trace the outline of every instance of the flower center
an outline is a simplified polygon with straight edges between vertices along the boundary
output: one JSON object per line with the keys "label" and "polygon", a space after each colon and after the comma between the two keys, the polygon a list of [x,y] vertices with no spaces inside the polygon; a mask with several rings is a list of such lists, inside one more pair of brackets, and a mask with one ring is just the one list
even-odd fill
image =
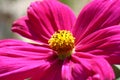
{"label": "flower center", "polygon": [[70,31],[64,30],[58,30],[58,31],[54,33],[51,37],[48,42],[50,47],[55,51],[57,52],[59,58],[62,59],[63,59],[71,55],[73,50],[74,46],[75,39]]}

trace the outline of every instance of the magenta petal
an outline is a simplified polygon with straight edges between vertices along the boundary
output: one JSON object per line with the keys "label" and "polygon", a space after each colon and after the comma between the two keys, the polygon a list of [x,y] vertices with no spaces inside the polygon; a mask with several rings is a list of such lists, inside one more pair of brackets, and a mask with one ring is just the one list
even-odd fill
{"label": "magenta petal", "polygon": [[75,16],[69,7],[57,1],[52,1],[46,0],[41,2],[39,1],[35,2],[31,4],[31,5],[28,9],[28,16],[32,24],[32,25],[36,26],[36,28],[34,27],[30,27],[34,30],[32,31],[37,31],[41,30],[42,32],[42,29],[44,33],[47,34],[46,32],[50,32],[48,33],[52,34],[56,31],[61,29],[65,29],[70,30],[73,25],[75,21]]}
{"label": "magenta petal", "polygon": [[[90,58],[85,58],[74,56],[73,55],[71,60],[66,60],[63,65],[62,70],[62,74],[63,80],[114,80],[115,76],[114,77],[114,73],[111,66],[103,59],[99,57],[98,59],[97,57],[95,58],[96,57]],[[106,70],[107,68],[107,72]]]}
{"label": "magenta petal", "polygon": [[90,3],[83,9],[78,18],[75,26],[73,29],[73,33],[77,39],[77,42],[86,36],[97,30],[107,27],[119,24],[120,22],[120,14],[119,16],[120,10],[120,1],[118,0],[94,0]]}
{"label": "magenta petal", "polygon": [[20,41],[21,40],[8,39],[3,39],[5,40],[0,40],[0,48],[10,47],[11,45],[11,47],[13,46],[17,47],[15,46],[26,46],[24,45],[28,46],[30,44]]}
{"label": "magenta petal", "polygon": [[63,4],[56,0],[44,0],[42,1],[36,1],[32,3],[31,4],[28,9],[27,14],[27,16],[20,19],[19,19],[13,23],[12,31],[17,33],[25,37],[35,40],[40,41],[45,43],[49,43],[47,42],[48,40],[55,31],[62,29],[67,30],[71,30],[71,26],[72,27],[74,23],[76,18],[75,17],[75,16],[69,7]]}
{"label": "magenta petal", "polygon": [[35,46],[32,45],[21,41],[15,40],[2,40],[1,42],[0,40],[1,45],[0,43],[0,80],[23,80],[27,78],[31,78],[32,80],[37,77],[36,76],[36,75],[40,77],[34,80],[39,80],[39,79],[43,72],[49,68],[52,60],[50,59],[57,59],[55,58],[57,57],[53,56],[53,52],[48,48],[47,47]]}
{"label": "magenta petal", "polygon": [[35,40],[40,42],[47,43],[48,37],[45,36],[41,34],[41,35],[40,37],[37,33],[36,35],[36,32],[34,32],[29,28],[32,27],[33,27],[30,22],[27,16],[26,16],[24,17],[23,17],[19,19],[14,22],[12,27],[12,31],[17,33],[29,39]]}
{"label": "magenta petal", "polygon": [[0,58],[1,63],[0,64],[1,65],[0,68],[1,69],[0,74],[0,80],[23,80],[29,78],[33,79],[36,75],[40,76],[42,73],[42,71],[46,70],[46,68],[51,64],[45,61],[40,60],[42,61],[38,60],[40,61],[36,61],[21,59],[16,59],[14,58],[10,59],[9,57],[0,57],[1,58],[3,59],[1,60]]}
{"label": "magenta petal", "polygon": [[[50,61],[52,62],[51,63],[49,68],[43,72],[42,71],[42,75],[38,76],[40,75],[36,76],[37,77],[32,79],[34,80],[62,80],[61,75],[61,71],[62,61],[57,59],[56,60],[54,59]],[[38,74],[39,74],[39,73],[38,72]],[[39,77],[39,78],[38,79],[38,77]]]}
{"label": "magenta petal", "polygon": [[43,29],[43,32],[49,32],[51,34],[55,33],[53,32],[61,29],[65,30],[63,29],[68,30],[70,30],[73,25],[75,21],[75,16],[72,11],[67,5],[63,4],[58,1],[52,0],[53,1],[46,0],[44,1],[37,1],[31,4],[29,8],[28,9],[28,16],[30,20],[32,25],[34,25],[33,31],[34,30],[38,30],[36,29],[40,30],[41,28],[41,32]]}
{"label": "magenta petal", "polygon": [[[40,45],[42,46],[35,46],[31,44],[27,43],[17,40],[7,39],[9,40],[0,40],[0,48],[1,54],[0,52],[1,56],[3,55],[4,56],[17,57],[15,58],[20,57],[26,57],[32,59],[42,59],[43,56],[43,59],[53,54],[53,51],[47,46],[42,45],[44,46]],[[5,54],[7,55],[4,55]]]}
{"label": "magenta petal", "polygon": [[62,67],[62,79],[65,80],[86,80],[88,76],[87,74],[86,76],[86,71],[84,67],[80,64],[76,62],[74,62],[70,60],[71,61],[65,61]]}
{"label": "magenta petal", "polygon": [[78,45],[77,43],[76,50],[76,51],[83,52],[87,52],[95,55],[100,56],[107,58],[110,63],[112,64],[116,64],[120,63],[120,26],[113,26],[111,27],[105,28],[97,31],[89,35],[80,41]]}
{"label": "magenta petal", "polygon": [[28,23],[28,21],[27,23],[28,19],[25,15],[25,17],[23,17],[17,20],[13,23],[12,31],[15,32],[17,32],[23,36],[24,36],[31,39],[32,37],[31,32],[30,34],[28,26],[31,26],[26,24]]}

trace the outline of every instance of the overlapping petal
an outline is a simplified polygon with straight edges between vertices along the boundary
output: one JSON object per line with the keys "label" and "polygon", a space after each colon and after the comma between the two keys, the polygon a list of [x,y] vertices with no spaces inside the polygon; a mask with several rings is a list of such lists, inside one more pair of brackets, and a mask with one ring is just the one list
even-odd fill
{"label": "overlapping petal", "polygon": [[[40,80],[38,79],[47,80],[63,80],[77,80],[83,80],[88,79],[90,80],[97,79],[95,80],[104,79],[102,80],[107,79],[109,80],[114,78],[114,75],[110,67],[105,60],[101,59],[101,58],[94,59],[92,55],[91,54],[87,55],[85,54],[87,53],[81,54],[83,53],[76,53],[73,55],[72,55],[71,59],[67,58],[64,60],[64,64],[62,60],[59,60],[57,56],[47,47],[35,46],[31,44],[26,43],[21,41],[15,40],[2,40],[1,42],[0,40],[1,45],[0,46],[0,68],[1,69],[0,74],[0,79],[3,80],[8,80],[6,79],[13,80],[18,80],[25,79],[29,78],[33,80]],[[106,66],[104,70],[103,66]],[[106,70],[106,67],[108,72],[104,71]],[[99,60],[101,61],[100,63]],[[94,70],[93,68],[94,66]]]}
{"label": "overlapping petal", "polygon": [[49,68],[43,72],[38,71],[40,72],[37,74],[42,73],[42,75],[36,75],[36,77],[32,79],[35,80],[40,80],[38,79],[43,80],[62,80],[61,73],[62,62],[63,63],[61,60],[58,59],[54,60],[56,59],[52,60],[51,59],[51,63]]}
{"label": "overlapping petal", "polygon": [[55,31],[62,30],[60,29],[67,30],[71,30],[71,28],[73,25],[75,21],[75,16],[71,10],[70,8],[69,8],[65,5],[57,1],[53,0],[52,1],[48,0],[44,0],[42,1],[38,1],[31,3],[30,8],[29,6],[27,16],[14,22],[12,29],[13,32],[16,32],[20,34],[25,37],[35,40],[40,41],[46,43],[47,43],[47,41]]}
{"label": "overlapping petal", "polygon": [[119,24],[120,22],[120,14],[119,16],[120,10],[120,0],[94,0],[90,3],[84,8],[83,9],[78,18],[75,26],[73,29],[73,33],[77,39],[76,43],[77,43],[86,36],[97,30],[107,27]]}
{"label": "overlapping petal", "polygon": [[[27,14],[28,15],[19,19],[13,23],[12,31],[17,33],[23,36],[36,41],[42,42],[42,44],[32,44],[16,40],[4,40],[0,41],[0,80],[23,80],[29,78],[32,80],[111,80],[115,79],[115,77],[112,69],[108,62],[111,64],[115,64],[120,63],[119,59],[120,57],[120,26],[112,26],[119,24],[120,20],[120,15],[118,14],[120,11],[120,0],[95,0],[93,1],[84,8],[79,16],[75,25],[76,26],[73,26],[75,22],[75,16],[71,10],[65,5],[61,3],[56,0],[45,0],[41,1],[36,1],[32,3],[28,9]],[[48,40],[54,32],[59,30],[69,30],[72,32],[76,39],[75,46],[75,50],[73,54],[69,57],[63,60],[60,60],[56,54],[48,45]]]}
{"label": "overlapping petal", "polygon": [[[62,68],[62,74],[63,80],[110,80],[114,79],[115,76],[114,75],[113,71],[111,67],[104,59],[99,57],[99,58],[92,57],[90,58],[84,58],[83,56],[73,55],[71,59],[72,60],[66,60],[63,65]],[[80,54],[79,52],[78,54]],[[107,72],[106,70],[107,68]]]}
{"label": "overlapping petal", "polygon": [[120,60],[120,26],[114,26],[106,28],[105,28],[97,31],[87,36],[86,36],[83,40],[82,39],[76,47],[76,51],[83,52],[88,52],[92,54],[105,57],[109,59],[109,62],[113,64],[113,63],[116,64],[120,63],[119,58]]}
{"label": "overlapping petal", "polygon": [[[54,55],[53,56],[53,51],[52,51],[48,48],[47,47],[35,46],[21,41],[15,40],[2,40],[4,41],[0,41],[0,43],[3,43],[1,44],[0,45],[0,70],[1,68],[0,73],[0,80],[23,80],[27,78],[30,78],[36,80],[41,79],[39,78],[43,76],[41,76],[43,72],[50,68],[52,61],[52,59],[55,60],[58,58]],[[39,77],[36,77],[37,76]]]}

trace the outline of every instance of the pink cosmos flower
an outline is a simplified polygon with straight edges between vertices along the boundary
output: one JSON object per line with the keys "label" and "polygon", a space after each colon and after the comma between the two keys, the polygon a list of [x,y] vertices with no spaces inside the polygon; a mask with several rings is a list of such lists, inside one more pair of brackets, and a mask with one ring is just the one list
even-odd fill
{"label": "pink cosmos flower", "polygon": [[33,44],[17,40],[10,39],[6,40],[1,40],[0,43],[0,80],[23,80],[27,79],[34,80],[111,80],[115,79],[114,73],[110,65],[116,64],[120,64],[120,26],[118,25],[120,21],[120,0],[94,0],[91,2],[82,10],[77,19],[73,13],[70,8],[56,0],[46,0],[42,1],[36,1],[32,3],[29,7],[27,12],[27,16],[22,17],[13,23],[12,31],[17,33],[27,38],[35,41],[36,43]]}

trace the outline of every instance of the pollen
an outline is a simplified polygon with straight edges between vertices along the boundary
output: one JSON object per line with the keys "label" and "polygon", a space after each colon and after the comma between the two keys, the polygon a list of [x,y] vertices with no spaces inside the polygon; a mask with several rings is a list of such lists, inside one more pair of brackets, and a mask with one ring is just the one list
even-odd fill
{"label": "pollen", "polygon": [[58,31],[54,33],[51,37],[48,42],[50,47],[55,51],[56,51],[60,58],[64,58],[71,55],[72,51],[74,47],[74,45],[75,39],[70,31],[64,30],[58,30]]}

